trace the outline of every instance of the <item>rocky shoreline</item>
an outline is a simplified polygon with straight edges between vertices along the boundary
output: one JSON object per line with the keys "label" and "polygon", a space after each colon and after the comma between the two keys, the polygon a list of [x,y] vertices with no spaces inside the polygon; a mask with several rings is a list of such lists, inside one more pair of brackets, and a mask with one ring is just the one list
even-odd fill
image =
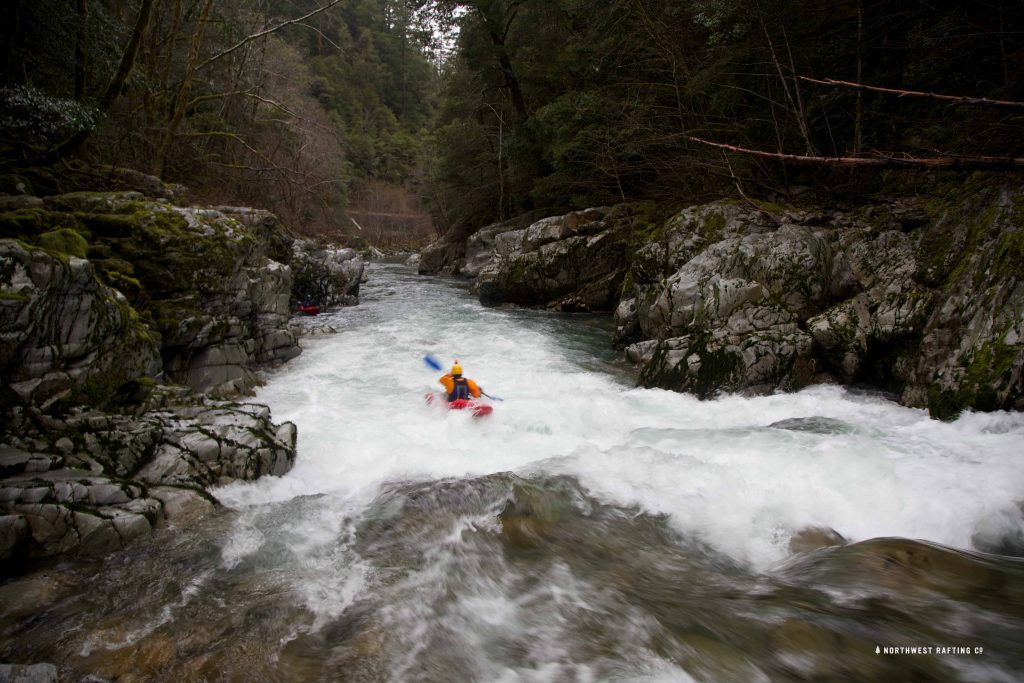
{"label": "rocky shoreline", "polygon": [[79,192],[40,198],[24,194],[0,198],[0,449],[0,576],[17,575],[56,555],[95,556],[120,548],[163,524],[185,524],[214,510],[218,502],[205,490],[212,485],[286,473],[294,464],[297,430],[292,423],[275,424],[267,407],[242,401],[260,381],[260,372],[299,355],[298,329],[290,323],[297,302],[311,297],[322,307],[357,304],[364,264],[356,252],[296,238],[269,212],[237,207],[199,208],[173,205],[174,193],[154,179],[153,192]]}
{"label": "rocky shoreline", "polygon": [[721,392],[760,394],[826,382],[874,387],[891,393],[907,406],[927,408],[935,418],[950,419],[963,410],[1024,410],[1024,287],[1020,280],[1024,254],[1024,189],[1018,186],[976,187],[967,184],[942,197],[892,199],[833,209],[798,207],[747,201],[721,201],[689,207],[662,221],[652,220],[645,205],[599,207],[524,224],[516,221],[486,226],[464,240],[440,240],[422,251],[418,272],[470,277],[484,305],[523,305],[561,311],[614,311],[617,331],[614,342],[639,369],[639,383],[709,397]]}

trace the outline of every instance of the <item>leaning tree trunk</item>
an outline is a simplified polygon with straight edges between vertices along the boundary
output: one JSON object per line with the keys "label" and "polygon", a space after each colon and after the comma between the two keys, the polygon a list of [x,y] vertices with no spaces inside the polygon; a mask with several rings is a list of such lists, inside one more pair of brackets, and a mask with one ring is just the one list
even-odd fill
{"label": "leaning tree trunk", "polygon": [[[117,70],[108,85],[99,103],[98,109],[103,113],[108,112],[112,104],[120,95],[134,64],[142,38],[146,31],[154,4],[158,0],[143,0],[130,40],[124,51]],[[51,163],[77,150],[91,134],[92,130],[81,130],[55,149],[43,155],[42,163]],[[85,5],[85,0],[81,1],[80,8]]]}

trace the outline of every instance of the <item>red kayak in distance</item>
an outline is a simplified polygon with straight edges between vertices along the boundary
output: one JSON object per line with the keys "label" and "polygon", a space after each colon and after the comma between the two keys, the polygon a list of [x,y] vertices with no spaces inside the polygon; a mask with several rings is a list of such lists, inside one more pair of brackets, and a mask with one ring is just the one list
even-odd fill
{"label": "red kayak in distance", "polygon": [[316,315],[320,312],[320,308],[317,306],[310,305],[312,306],[299,306],[298,311],[304,315]]}
{"label": "red kayak in distance", "polygon": [[491,414],[494,406],[474,400],[458,399],[449,402],[442,394],[433,393],[429,393],[424,396],[427,404],[432,405],[436,402],[444,406],[448,409],[463,410],[467,410],[471,411],[473,418],[481,418]]}

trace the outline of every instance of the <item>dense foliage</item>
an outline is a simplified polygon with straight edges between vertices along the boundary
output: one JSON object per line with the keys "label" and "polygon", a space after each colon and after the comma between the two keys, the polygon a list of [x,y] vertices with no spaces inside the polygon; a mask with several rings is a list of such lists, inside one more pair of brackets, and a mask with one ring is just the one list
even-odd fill
{"label": "dense foliage", "polygon": [[[1024,4],[1010,0],[940,3],[917,0],[813,0],[809,2],[713,0],[13,0],[0,9],[0,139],[5,160],[32,163],[80,156],[92,162],[131,167],[189,185],[200,200],[242,202],[272,209],[298,229],[347,232],[363,223],[378,226],[358,234],[381,241],[413,225],[425,233],[417,195],[426,199],[439,228],[463,231],[535,209],[551,211],[642,199],[674,204],[726,193],[783,197],[808,188],[836,193],[882,189],[895,177],[834,160],[879,160],[914,167],[914,161],[968,157],[998,169],[1000,157],[1024,157]],[[999,104],[936,99],[926,93],[1010,101]],[[818,158],[784,161],[771,154]]]}
{"label": "dense foliage", "polygon": [[1021,156],[1024,149],[1024,107],[965,104],[811,81],[833,79],[887,88],[1024,101],[1024,5],[1006,0],[986,0],[970,3],[934,3],[921,0],[848,0],[795,3],[770,0],[439,0],[431,6],[458,25],[458,52],[445,73],[433,196],[451,224],[480,224],[540,206],[553,210],[642,198],[677,202],[727,191],[766,195],[787,193],[800,186],[864,189],[881,176],[821,163],[810,167],[746,154],[727,154],[703,140],[767,152],[812,156],[900,160],[958,155]]}
{"label": "dense foliage", "polygon": [[101,169],[103,164],[133,168],[188,185],[197,199],[213,202],[241,202],[274,210],[296,229],[317,232],[345,230],[348,198],[371,179],[402,188],[415,178],[434,105],[436,72],[422,47],[425,35],[403,0],[258,0],[16,0],[1,10],[3,88],[0,92],[0,134],[6,163],[33,164],[82,156]]}

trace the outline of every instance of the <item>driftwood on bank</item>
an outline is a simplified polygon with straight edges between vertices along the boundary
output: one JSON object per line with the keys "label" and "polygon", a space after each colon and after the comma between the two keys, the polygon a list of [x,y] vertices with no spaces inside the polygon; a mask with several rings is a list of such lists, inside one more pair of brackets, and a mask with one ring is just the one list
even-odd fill
{"label": "driftwood on bank", "polygon": [[913,169],[926,170],[963,170],[1012,171],[1024,169],[1024,158],[954,155],[922,158],[918,157],[900,156],[875,151],[872,156],[854,157],[833,157],[800,155],[763,151],[715,142],[692,136],[686,138],[693,142],[735,153],[783,161],[791,164],[825,166],[843,168]]}

